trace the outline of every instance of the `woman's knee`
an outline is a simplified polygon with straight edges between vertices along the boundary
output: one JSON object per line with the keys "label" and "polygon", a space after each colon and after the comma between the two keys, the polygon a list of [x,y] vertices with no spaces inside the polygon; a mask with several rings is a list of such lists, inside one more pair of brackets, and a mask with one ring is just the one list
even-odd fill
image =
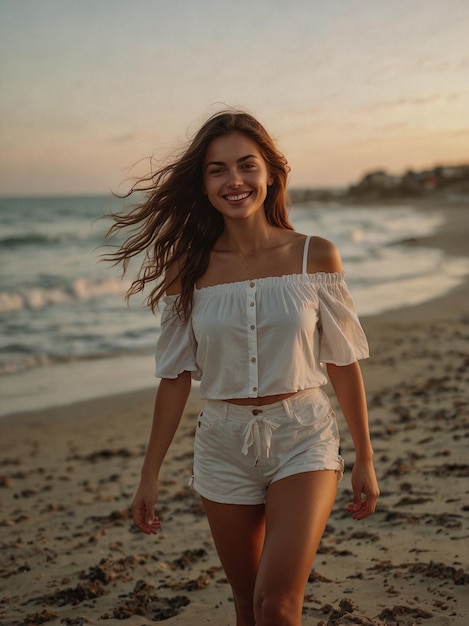
{"label": "woman's knee", "polygon": [[298,595],[277,593],[266,591],[256,593],[254,601],[254,606],[255,622],[256,626],[296,626],[301,623],[301,619],[303,600],[303,596],[297,597]]}

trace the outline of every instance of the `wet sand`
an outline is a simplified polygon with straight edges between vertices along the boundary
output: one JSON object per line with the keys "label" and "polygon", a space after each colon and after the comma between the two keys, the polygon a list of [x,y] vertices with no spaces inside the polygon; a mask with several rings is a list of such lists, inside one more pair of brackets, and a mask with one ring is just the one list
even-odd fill
{"label": "wet sand", "polygon": [[[165,526],[157,538],[143,535],[131,525],[129,506],[137,482],[149,429],[155,389],[1,418],[0,423],[0,548],[0,623],[9,626],[24,624],[77,625],[92,624],[142,626],[163,620],[169,625],[234,625],[234,609],[229,587],[218,561],[198,497],[186,485],[191,471],[193,429],[201,401],[192,396],[162,473],[159,513]],[[363,319],[373,357],[362,364],[367,387],[377,470],[382,493],[376,514],[361,522],[352,522],[344,508],[351,499],[350,476],[353,452],[343,418],[339,415],[347,470],[312,571],[305,595],[304,625],[339,626],[348,624],[462,626],[469,622],[469,457],[469,287],[467,283],[448,294],[429,303]],[[451,255],[468,256],[469,206],[460,204],[445,208],[447,222],[435,237],[408,244],[439,246]]]}

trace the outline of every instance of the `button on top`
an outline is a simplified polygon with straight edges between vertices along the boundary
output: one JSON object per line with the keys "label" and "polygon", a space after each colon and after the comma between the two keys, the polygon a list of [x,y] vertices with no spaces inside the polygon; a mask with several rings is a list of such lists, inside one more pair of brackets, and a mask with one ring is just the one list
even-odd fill
{"label": "button on top", "polygon": [[247,309],[246,314],[246,333],[248,353],[247,371],[248,379],[249,397],[257,397],[259,381],[258,360],[257,329],[256,281],[248,279],[244,286],[245,290],[246,304]]}

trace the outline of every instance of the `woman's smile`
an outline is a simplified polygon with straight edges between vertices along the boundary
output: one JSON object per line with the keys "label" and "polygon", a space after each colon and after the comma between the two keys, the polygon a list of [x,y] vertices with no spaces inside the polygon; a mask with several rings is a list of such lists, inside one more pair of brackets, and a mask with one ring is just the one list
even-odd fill
{"label": "woman's smile", "polygon": [[230,202],[237,203],[237,202],[241,202],[250,196],[252,192],[245,192],[243,193],[225,195],[224,198]]}

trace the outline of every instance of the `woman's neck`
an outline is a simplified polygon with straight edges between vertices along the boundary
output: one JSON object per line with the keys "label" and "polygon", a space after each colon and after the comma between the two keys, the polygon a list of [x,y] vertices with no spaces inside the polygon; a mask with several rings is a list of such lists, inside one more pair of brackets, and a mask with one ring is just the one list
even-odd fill
{"label": "woman's neck", "polygon": [[229,223],[225,222],[225,228],[216,245],[216,249],[220,250],[233,252],[243,256],[255,256],[275,242],[275,234],[280,230],[265,220],[260,223],[247,223],[249,220],[241,220],[233,223]]}

